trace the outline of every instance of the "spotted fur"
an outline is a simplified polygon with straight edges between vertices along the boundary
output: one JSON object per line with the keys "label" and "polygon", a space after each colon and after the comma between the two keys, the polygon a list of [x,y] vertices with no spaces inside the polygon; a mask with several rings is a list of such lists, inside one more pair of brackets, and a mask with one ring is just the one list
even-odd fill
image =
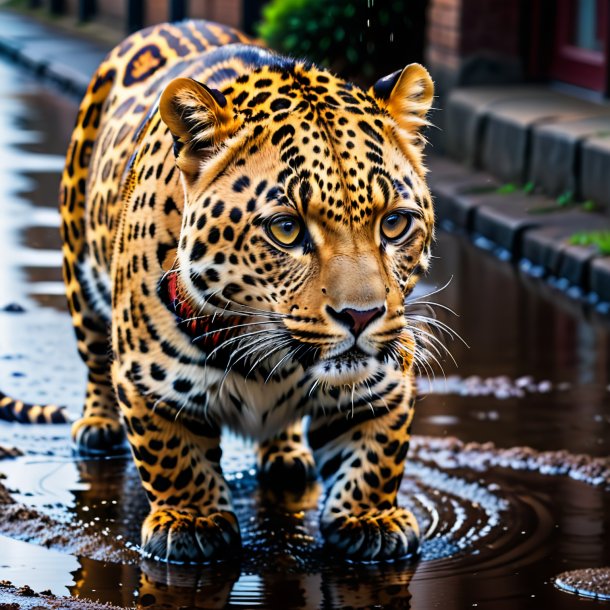
{"label": "spotted fur", "polygon": [[[302,487],[319,473],[327,490],[320,528],[333,549],[355,560],[391,559],[417,552],[418,528],[412,514],[395,504],[408,447],[414,400],[413,364],[417,356],[416,332],[405,311],[405,300],[429,262],[434,218],[422,160],[422,129],[432,98],[432,82],[423,67],[413,64],[363,90],[308,62],[286,58],[261,48],[235,30],[205,21],[156,26],[135,34],[111,52],[96,73],[82,102],[63,174],[61,196],[64,273],[79,351],[90,372],[83,417],[73,425],[73,440],[82,453],[119,451],[126,435],[152,509],[142,528],[142,547],[148,556],[172,562],[198,562],[231,556],[239,546],[239,528],[221,468],[220,432],[223,426],[258,441],[260,481],[268,486]],[[299,228],[297,245],[278,243],[274,230],[287,232]],[[399,242],[382,232],[398,223],[406,227]]]}
{"label": "spotted fur", "polygon": [[44,405],[32,403],[28,403],[15,399],[0,392],[0,420],[29,424],[44,424],[67,423],[70,419],[65,407],[56,405]]}

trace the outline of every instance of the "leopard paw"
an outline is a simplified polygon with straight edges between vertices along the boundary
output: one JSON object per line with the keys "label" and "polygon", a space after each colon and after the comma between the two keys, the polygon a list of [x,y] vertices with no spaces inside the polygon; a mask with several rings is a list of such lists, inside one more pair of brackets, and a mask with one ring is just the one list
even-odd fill
{"label": "leopard paw", "polygon": [[261,450],[259,457],[258,476],[262,484],[272,489],[299,490],[305,489],[309,483],[315,480],[317,475],[314,459],[312,453],[306,446],[297,443],[279,446],[271,445]]}
{"label": "leopard paw", "polygon": [[186,510],[172,509],[156,510],[148,515],[142,526],[142,548],[145,556],[156,560],[177,563],[202,563],[211,561],[232,559],[238,554],[240,547],[240,535],[238,522],[234,514],[228,511],[220,511],[212,513],[207,516],[202,516]]}
{"label": "leopard paw", "polygon": [[321,526],[322,533],[328,544],[350,559],[358,561],[378,561],[402,558],[409,555],[415,555],[419,549],[419,528],[413,514],[402,508],[395,507],[385,510],[371,510],[358,516],[344,515],[333,516],[327,520],[323,519]]}
{"label": "leopard paw", "polygon": [[83,455],[92,455],[124,453],[128,451],[125,432],[122,424],[119,420],[107,417],[99,416],[90,416],[79,419],[72,425],[71,434],[74,445],[77,452]]}

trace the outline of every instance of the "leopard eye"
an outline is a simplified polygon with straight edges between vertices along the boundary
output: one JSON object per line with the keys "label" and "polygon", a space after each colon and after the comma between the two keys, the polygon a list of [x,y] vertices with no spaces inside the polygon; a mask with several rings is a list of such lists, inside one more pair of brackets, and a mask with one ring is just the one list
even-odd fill
{"label": "leopard eye", "polygon": [[286,214],[280,214],[271,218],[266,225],[266,230],[268,234],[275,242],[284,247],[293,247],[301,242],[304,234],[304,227],[302,221],[298,218],[292,215]]}
{"label": "leopard eye", "polygon": [[381,234],[384,239],[389,242],[398,242],[405,238],[408,234],[412,224],[412,217],[410,213],[401,211],[397,211],[387,215],[382,219],[381,226]]}

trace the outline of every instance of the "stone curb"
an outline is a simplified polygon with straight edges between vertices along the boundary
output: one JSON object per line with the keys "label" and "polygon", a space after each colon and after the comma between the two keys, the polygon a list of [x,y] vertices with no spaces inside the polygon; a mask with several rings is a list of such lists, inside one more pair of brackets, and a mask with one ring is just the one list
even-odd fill
{"label": "stone curb", "polygon": [[541,278],[574,298],[585,300],[603,314],[610,313],[610,257],[600,255],[595,248],[569,244],[569,237],[579,231],[610,231],[610,218],[596,213],[585,212],[573,208],[561,209],[553,199],[517,191],[503,194],[498,191],[500,184],[492,176],[479,171],[474,172],[460,164],[443,157],[429,156],[427,165],[429,169],[428,180],[435,202],[436,215],[439,226],[451,230],[460,230],[468,234],[479,247],[492,251],[501,258],[518,264],[521,270],[537,278]]}
{"label": "stone curb", "polygon": [[450,157],[471,167],[480,167],[498,177],[504,182],[524,183],[531,182],[552,197],[568,194],[577,200],[591,200],[607,209],[606,215],[610,216],[610,106],[576,97],[543,85],[488,85],[457,88],[450,93],[444,110],[445,116],[444,149]]}
{"label": "stone curb", "polygon": [[0,53],[23,66],[32,72],[53,82],[70,94],[80,97],[84,95],[92,75],[97,67],[110,49],[110,46],[81,37],[24,15],[0,8]]}

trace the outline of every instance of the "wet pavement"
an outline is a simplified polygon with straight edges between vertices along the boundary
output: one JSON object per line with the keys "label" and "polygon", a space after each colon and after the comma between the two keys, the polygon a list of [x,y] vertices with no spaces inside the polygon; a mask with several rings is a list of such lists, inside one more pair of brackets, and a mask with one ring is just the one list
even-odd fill
{"label": "wet pavement", "polygon": [[[75,460],[70,451],[67,426],[46,427],[0,424],[0,445],[19,447],[25,455],[0,461],[12,502],[0,500],[0,579],[61,595],[72,595],[128,607],[305,608],[521,609],[607,607],[606,603],[564,592],[555,587],[553,577],[565,571],[610,566],[610,465],[603,459],[610,454],[610,323],[549,286],[519,273],[513,266],[477,249],[459,235],[439,233],[432,275],[419,287],[419,296],[451,283],[432,298],[459,313],[459,318],[439,309],[439,315],[469,343],[447,342],[459,367],[445,360],[446,382],[439,373],[431,383],[422,375],[422,394],[414,427],[415,441],[400,494],[402,502],[414,510],[426,535],[421,561],[371,565],[346,564],[329,555],[322,545],[317,526],[318,487],[314,485],[301,497],[278,497],[261,492],[255,484],[252,449],[237,439],[226,438],[224,465],[234,492],[244,540],[243,554],[233,562],[194,569],[139,561],[137,532],[147,506],[130,459]],[[58,232],[57,191],[62,159],[76,111],[76,103],[0,60],[0,240],[3,254],[0,265],[0,389],[25,399],[61,402],[77,415],[85,383],[62,294]]]}

